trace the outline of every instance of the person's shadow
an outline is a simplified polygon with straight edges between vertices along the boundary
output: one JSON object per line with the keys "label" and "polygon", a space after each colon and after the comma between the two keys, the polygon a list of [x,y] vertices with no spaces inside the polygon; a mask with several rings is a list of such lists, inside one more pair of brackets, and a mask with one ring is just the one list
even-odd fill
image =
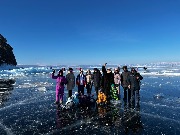
{"label": "person's shadow", "polygon": [[143,125],[141,120],[140,109],[140,96],[138,95],[136,95],[136,99],[135,97],[131,102],[124,102],[124,110],[122,120],[122,125],[124,126],[124,130],[126,134],[131,133],[129,134],[133,133],[137,133],[142,132],[139,130],[143,129]]}
{"label": "person's shadow", "polygon": [[61,129],[65,127],[73,122],[73,118],[72,120],[73,115],[74,114],[70,113],[70,110],[62,109],[61,105],[56,105],[56,127],[57,129]]}

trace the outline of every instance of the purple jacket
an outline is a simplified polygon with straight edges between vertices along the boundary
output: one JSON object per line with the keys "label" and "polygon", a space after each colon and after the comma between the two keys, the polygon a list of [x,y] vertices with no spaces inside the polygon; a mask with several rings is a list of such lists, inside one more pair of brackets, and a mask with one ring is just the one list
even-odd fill
{"label": "purple jacket", "polygon": [[56,76],[52,73],[51,77],[52,79],[56,79],[56,88],[64,88],[64,84],[67,84],[67,78],[66,80],[65,76]]}

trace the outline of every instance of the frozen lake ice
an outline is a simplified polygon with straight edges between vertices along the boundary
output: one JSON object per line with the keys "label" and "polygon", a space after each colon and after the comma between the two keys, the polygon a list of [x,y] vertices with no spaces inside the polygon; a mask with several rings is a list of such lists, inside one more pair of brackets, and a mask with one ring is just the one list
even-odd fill
{"label": "frozen lake ice", "polygon": [[[7,72],[9,77],[13,77],[16,79],[16,83],[12,88],[4,90],[0,93],[1,97],[0,112],[0,135],[38,135],[45,134],[49,135],[60,134],[111,134],[134,134],[155,135],[153,134],[162,135],[180,135],[180,81],[179,72],[180,74],[179,66],[170,68],[157,66],[149,68],[150,72],[139,71],[144,78],[141,83],[140,100],[136,102],[135,106],[133,108],[128,103],[123,101],[123,91],[121,87],[121,101],[113,104],[106,108],[100,107],[94,108],[89,110],[79,109],[62,111],[59,107],[54,104],[55,98],[55,81],[50,78],[51,69],[44,67],[34,67],[21,69],[17,69],[9,71],[4,70],[0,72],[0,77],[7,77]],[[67,91],[65,90],[65,99],[66,101]],[[77,91],[76,87],[73,92]]]}

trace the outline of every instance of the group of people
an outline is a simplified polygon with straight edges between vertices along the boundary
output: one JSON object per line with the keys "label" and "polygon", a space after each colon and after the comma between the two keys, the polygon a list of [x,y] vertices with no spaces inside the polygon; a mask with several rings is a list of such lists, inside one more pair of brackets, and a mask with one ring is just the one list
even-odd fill
{"label": "group of people", "polygon": [[138,99],[139,97],[139,93],[141,81],[143,78],[137,71],[135,68],[131,68],[131,72],[130,70],[129,72],[127,66],[123,66],[123,72],[121,74],[121,86],[123,87],[124,91],[124,96],[123,100],[126,101],[130,101],[131,103],[134,102],[135,98],[135,94]]}
{"label": "group of people", "polygon": [[135,69],[136,68],[131,68],[131,72],[130,70],[129,72],[127,66],[123,66],[123,71],[124,72],[120,73],[120,67],[114,69],[114,73],[111,68],[107,68],[107,63],[106,63],[102,66],[102,70],[101,72],[98,68],[94,68],[93,74],[89,69],[84,75],[84,72],[82,68],[79,69],[79,73],[76,78],[74,74],[72,68],[69,68],[67,73],[65,77],[63,74],[63,70],[60,70],[57,75],[55,75],[55,71],[54,69],[51,75],[51,79],[56,79],[56,99],[55,103],[58,104],[63,102],[63,100],[65,85],[67,86],[68,93],[68,97],[71,97],[73,89],[77,86],[79,95],[84,95],[85,93],[85,88],[87,91],[87,95],[91,95],[92,89],[93,86],[94,88],[96,93],[96,97],[98,97],[99,90],[104,93],[107,98],[108,103],[111,99],[110,93],[112,84],[116,89],[119,96],[120,94],[120,87],[121,85],[124,90],[124,101],[129,101],[134,98],[135,94],[139,94],[140,86],[140,80],[144,79],[143,78]]}

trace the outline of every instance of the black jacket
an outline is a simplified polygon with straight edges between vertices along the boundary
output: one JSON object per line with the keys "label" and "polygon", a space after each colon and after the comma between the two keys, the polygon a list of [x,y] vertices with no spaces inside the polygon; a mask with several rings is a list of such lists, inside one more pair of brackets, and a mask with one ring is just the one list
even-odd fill
{"label": "black jacket", "polygon": [[114,74],[112,72],[108,73],[107,72],[105,66],[102,66],[103,77],[102,78],[102,86],[104,89],[106,95],[110,94],[111,85],[114,84]]}
{"label": "black jacket", "polygon": [[102,76],[101,72],[100,72],[98,69],[96,73],[95,71],[92,75],[92,78],[94,87],[100,87],[101,86]]}
{"label": "black jacket", "polygon": [[[128,78],[128,85],[132,86],[131,87],[131,89],[140,90],[140,80],[144,79],[143,78],[140,74],[136,72],[136,73],[133,74],[133,73],[130,74]],[[137,78],[138,76],[138,80]]]}

